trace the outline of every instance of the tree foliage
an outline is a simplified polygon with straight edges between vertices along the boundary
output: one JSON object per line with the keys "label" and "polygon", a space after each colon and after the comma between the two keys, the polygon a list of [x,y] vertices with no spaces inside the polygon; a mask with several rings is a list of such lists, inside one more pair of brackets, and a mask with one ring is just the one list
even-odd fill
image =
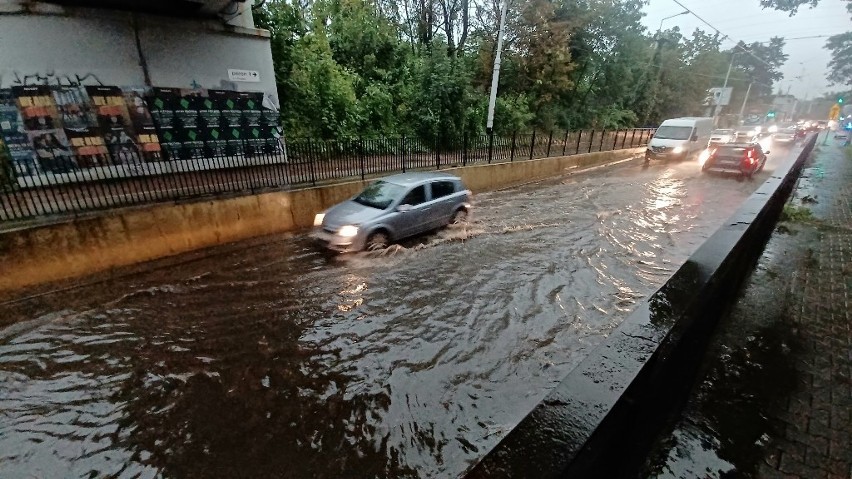
{"label": "tree foliage", "polygon": [[[268,0],[255,8],[256,23],[271,32],[271,45],[284,126],[288,135],[330,137],[389,134],[412,136],[427,141],[448,141],[484,133],[501,0]],[[646,0],[512,0],[508,13],[494,125],[498,133],[537,129],[619,128],[655,124],[666,117],[705,114],[707,89],[722,84],[733,51],[722,51],[719,37],[697,30],[684,36],[677,28],[657,34],[646,30],[641,23]],[[765,60],[761,63],[746,55],[737,55],[729,81],[741,97],[750,82],[755,82],[757,96],[771,94],[773,84],[782,77],[778,71],[786,58],[781,40],[768,44],[739,45]]]}
{"label": "tree foliage", "polygon": [[832,53],[832,57],[829,63],[829,72],[827,77],[832,84],[846,86],[852,86],[852,31],[837,35],[828,38],[827,47]]}

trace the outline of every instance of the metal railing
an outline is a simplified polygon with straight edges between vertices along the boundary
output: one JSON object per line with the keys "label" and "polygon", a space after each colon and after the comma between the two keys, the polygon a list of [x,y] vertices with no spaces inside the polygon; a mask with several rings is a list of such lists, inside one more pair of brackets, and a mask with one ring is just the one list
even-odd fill
{"label": "metal railing", "polygon": [[645,146],[653,132],[652,128],[518,134],[502,137],[484,135],[463,137],[457,140],[424,142],[420,139],[407,137],[357,138],[328,140],[296,139],[256,145],[246,142],[239,147],[226,150],[206,147],[194,148],[164,149],[165,154],[155,159],[129,161],[116,155],[96,163],[84,157],[52,158],[49,167],[28,166],[26,172],[19,171],[0,185],[0,221],[6,222],[60,215],[68,216],[93,211],[159,202],[237,194],[250,194],[268,190],[310,186],[416,170],[438,169],[479,164],[501,163]]}

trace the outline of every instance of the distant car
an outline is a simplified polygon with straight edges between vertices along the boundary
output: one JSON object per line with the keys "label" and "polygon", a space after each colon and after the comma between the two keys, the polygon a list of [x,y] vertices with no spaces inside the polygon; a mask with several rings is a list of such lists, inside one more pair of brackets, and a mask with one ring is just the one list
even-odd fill
{"label": "distant car", "polygon": [[792,126],[780,130],[773,135],[773,141],[777,143],[793,143],[797,138],[797,133],[798,129],[794,126]]}
{"label": "distant car", "polygon": [[829,126],[828,121],[824,120],[819,120],[818,122],[817,120],[817,125],[818,129],[823,130],[828,128]]}
{"label": "distant car", "polygon": [[752,125],[750,126],[741,126],[736,128],[734,132],[734,136],[732,142],[742,143],[745,142],[751,142],[755,141],[759,138],[762,128],[758,125]]}
{"label": "distant car", "polygon": [[732,141],[734,137],[735,131],[732,129],[719,129],[711,131],[710,144],[719,143],[728,143]]}
{"label": "distant car", "polygon": [[721,145],[711,148],[710,152],[702,165],[702,172],[712,171],[717,172],[729,172],[738,173],[743,176],[751,178],[755,173],[760,171],[764,168],[769,150],[764,151],[761,145],[756,142],[750,142],[746,143],[736,143]]}
{"label": "distant car", "polygon": [[340,252],[383,249],[395,241],[442,227],[452,223],[460,223],[467,220],[470,210],[471,191],[467,189],[459,177],[446,173],[405,173],[387,177],[374,182],[357,195],[316,215],[314,222],[315,229],[310,235],[328,249]]}

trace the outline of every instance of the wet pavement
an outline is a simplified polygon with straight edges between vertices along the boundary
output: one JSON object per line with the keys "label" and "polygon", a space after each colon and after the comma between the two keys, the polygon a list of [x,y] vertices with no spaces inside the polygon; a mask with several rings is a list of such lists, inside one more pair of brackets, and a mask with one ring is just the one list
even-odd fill
{"label": "wet pavement", "polygon": [[639,161],[476,196],[474,223],[414,240],[380,254],[337,256],[319,251],[304,234],[271,236],[151,263],[129,275],[81,280],[79,286],[0,305],[0,461],[0,477],[458,477],[493,446],[646,296],[658,288],[770,173],[786,152],[778,149],[755,181],[700,174],[695,163],[641,165]]}
{"label": "wet pavement", "polygon": [[830,140],[824,147],[820,137],[816,152],[806,167],[782,218],[749,280],[745,284],[729,315],[721,320],[705,358],[702,370],[684,411],[660,439],[639,477],[672,478],[723,478],[732,477],[849,479],[852,475],[852,277],[852,150],[845,152]]}

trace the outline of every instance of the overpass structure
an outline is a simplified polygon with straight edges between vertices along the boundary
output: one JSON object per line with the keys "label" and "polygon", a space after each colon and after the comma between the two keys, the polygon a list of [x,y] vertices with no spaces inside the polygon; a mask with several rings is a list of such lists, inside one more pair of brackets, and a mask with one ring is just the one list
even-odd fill
{"label": "overpass structure", "polygon": [[276,110],[278,105],[268,31],[255,28],[252,13],[253,0],[62,0],[52,1],[0,0],[0,88],[36,85],[64,86],[81,85],[107,85],[128,88],[159,87],[264,92],[264,104]]}

